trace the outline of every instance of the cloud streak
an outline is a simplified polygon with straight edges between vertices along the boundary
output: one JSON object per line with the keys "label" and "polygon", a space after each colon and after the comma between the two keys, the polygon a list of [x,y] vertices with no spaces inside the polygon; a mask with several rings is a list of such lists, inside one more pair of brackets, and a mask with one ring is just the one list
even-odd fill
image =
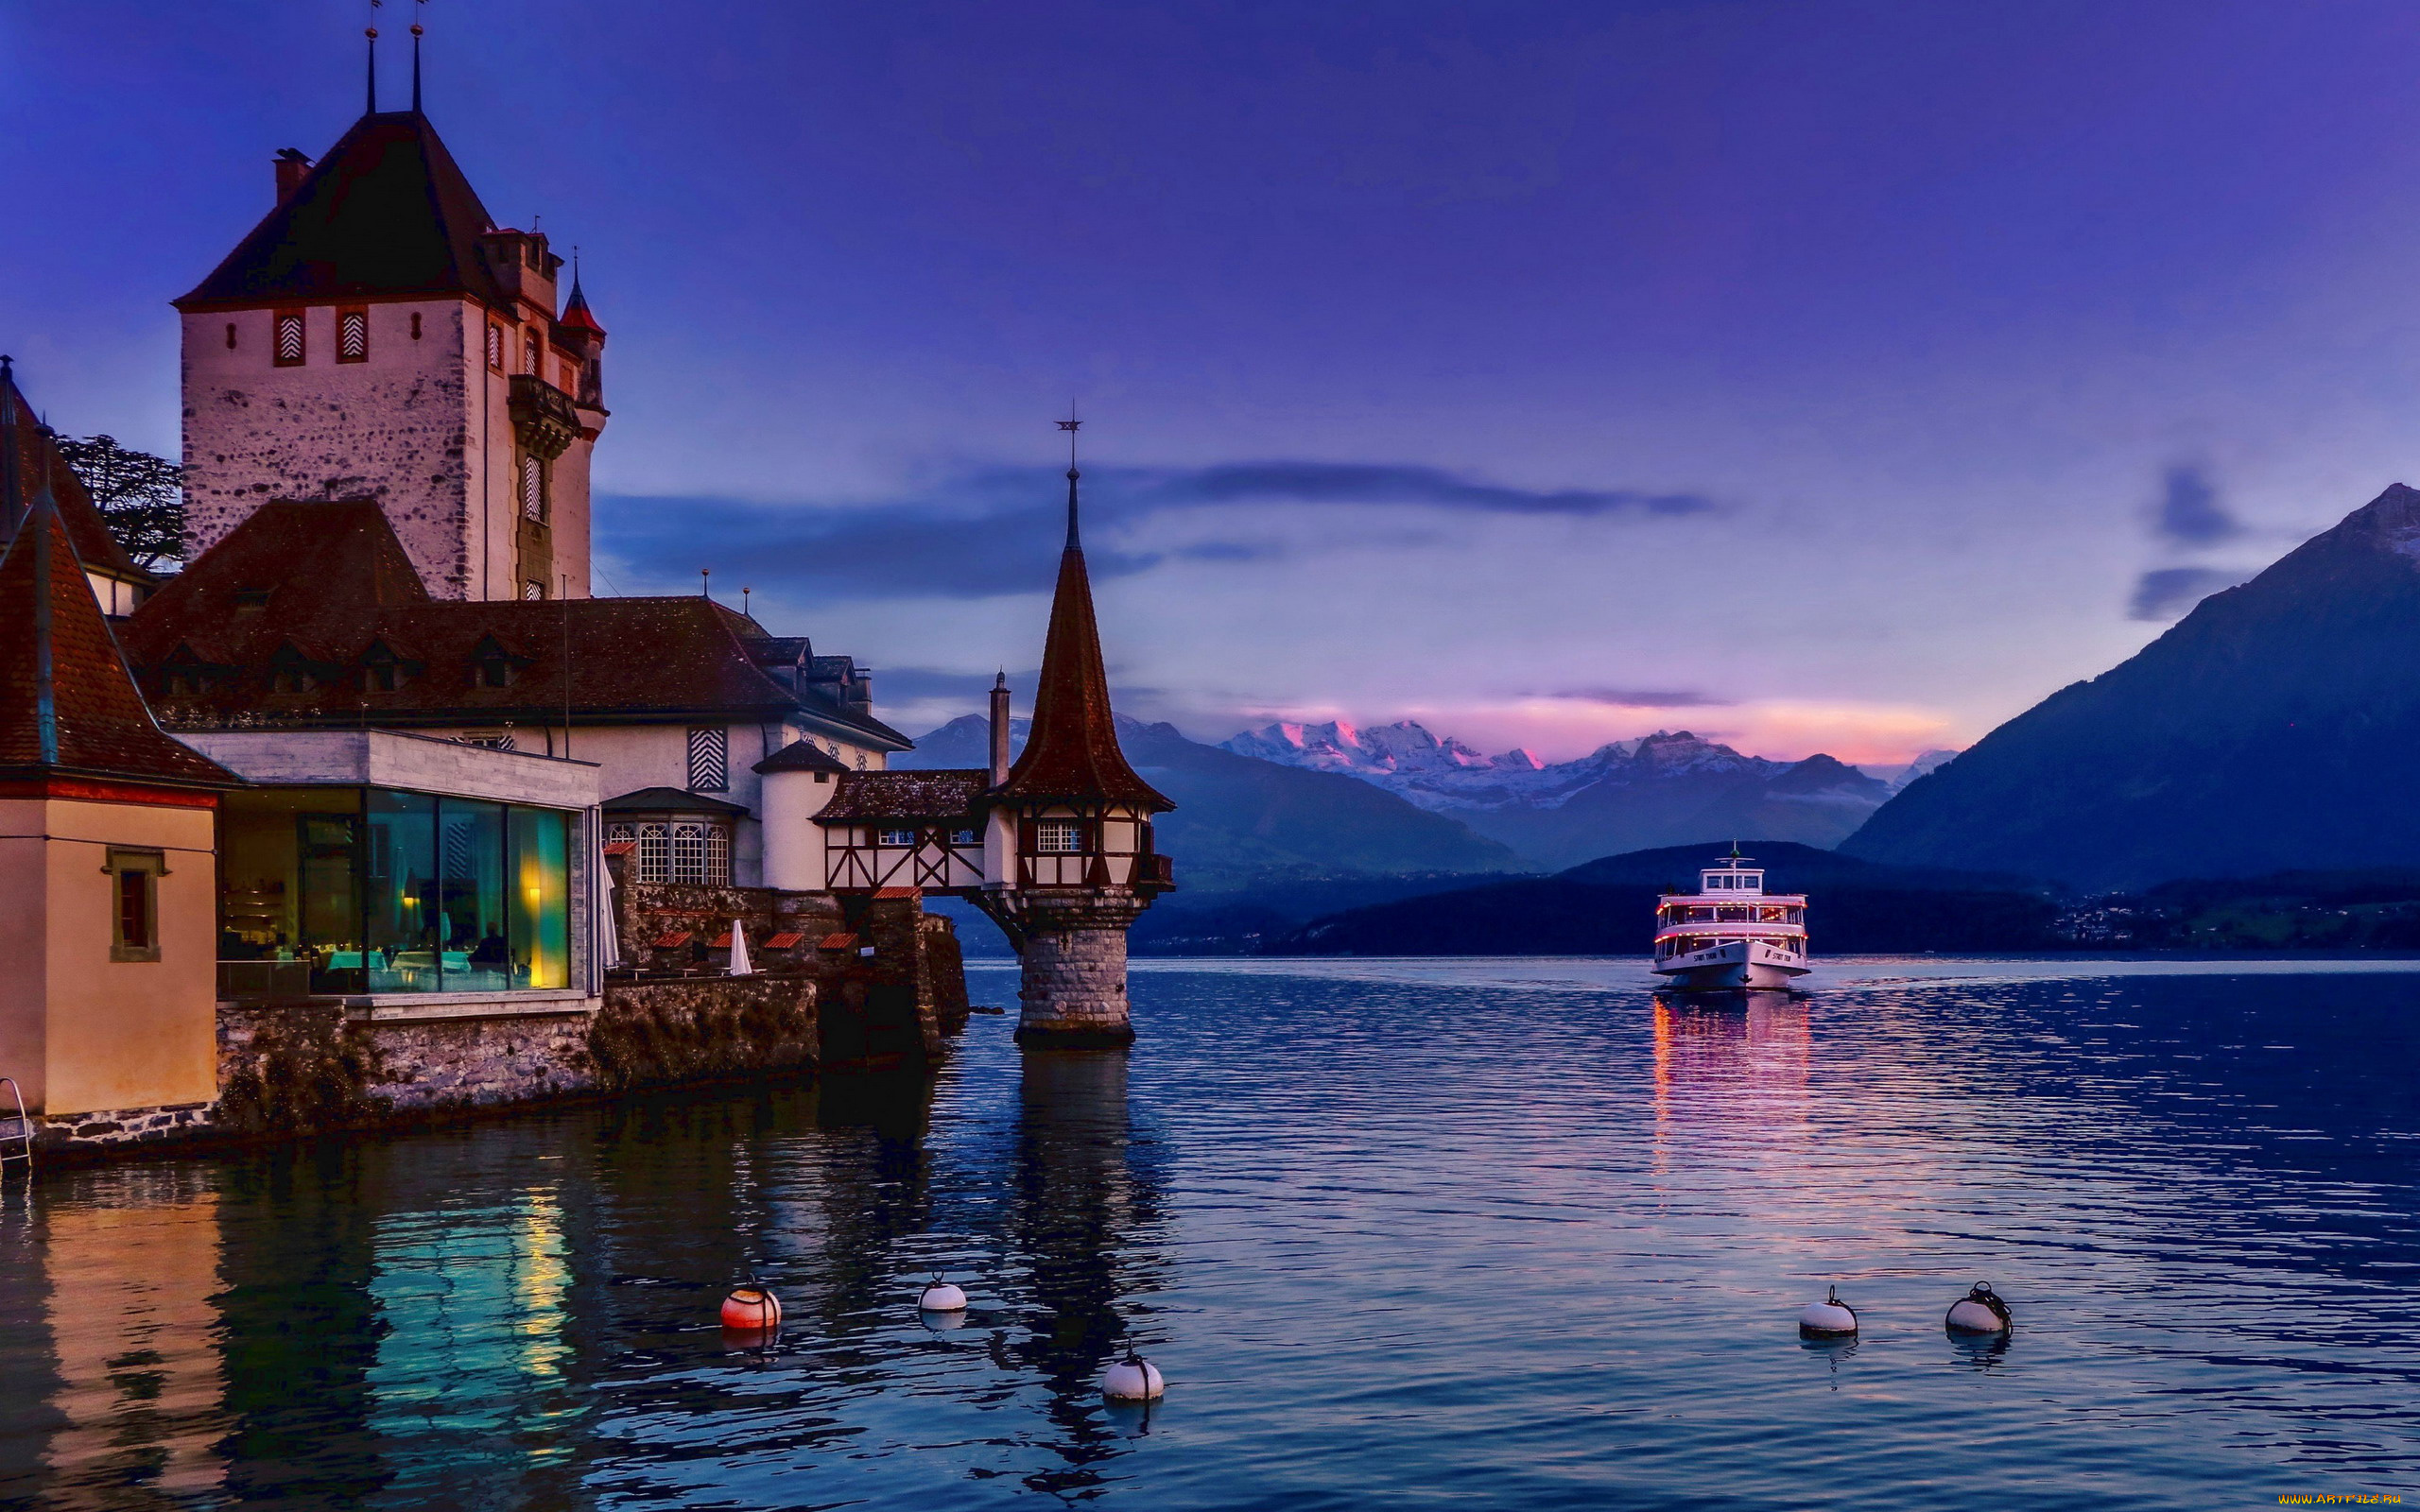
{"label": "cloud streak", "polygon": [[2217,568],[2181,567],[2147,571],[2138,577],[2129,607],[2129,617],[2139,621],[2165,622],[2179,619],[2208,594],[2243,583],[2252,576],[2250,572]]}
{"label": "cloud streak", "polygon": [[[629,569],[633,590],[683,587],[698,566],[741,567],[755,587],[821,599],[981,598],[1041,591],[1052,581],[1063,535],[1064,483],[1062,474],[1039,468],[970,470],[917,494],[840,506],[763,505],[713,497],[599,496],[599,548]],[[1224,522],[1217,511],[1271,505],[1566,518],[1669,517],[1709,513],[1716,504],[1702,494],[1621,489],[1528,490],[1485,482],[1422,466],[1274,461],[1184,469],[1093,468],[1083,473],[1087,563],[1097,580],[1130,576],[1169,562],[1241,563],[1276,558],[1302,548],[1271,537],[1266,520]],[[1128,545],[1146,521],[1187,519],[1195,538],[1161,549]],[[701,559],[707,541],[717,560]]]}
{"label": "cloud streak", "polygon": [[1529,696],[1577,701],[1618,708],[1648,709],[1715,708],[1735,706],[1736,701],[1691,690],[1622,689],[1618,688],[1577,688],[1540,691]]}
{"label": "cloud streak", "polygon": [[2153,511],[2153,531],[2160,539],[2180,546],[2196,547],[2220,543],[2242,534],[2244,526],[2222,506],[2217,488],[2199,467],[2179,464],[2166,470],[2162,495]]}

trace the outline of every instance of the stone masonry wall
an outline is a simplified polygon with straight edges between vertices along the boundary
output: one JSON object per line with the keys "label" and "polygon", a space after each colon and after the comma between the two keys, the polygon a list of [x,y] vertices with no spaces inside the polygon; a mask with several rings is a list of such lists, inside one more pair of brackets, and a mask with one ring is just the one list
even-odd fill
{"label": "stone masonry wall", "polygon": [[1096,888],[1060,898],[1037,892],[1023,908],[1018,921],[1025,935],[1021,969],[1019,1041],[1066,1044],[1116,1044],[1132,1040],[1127,984],[1127,930],[1146,904],[1122,889]]}

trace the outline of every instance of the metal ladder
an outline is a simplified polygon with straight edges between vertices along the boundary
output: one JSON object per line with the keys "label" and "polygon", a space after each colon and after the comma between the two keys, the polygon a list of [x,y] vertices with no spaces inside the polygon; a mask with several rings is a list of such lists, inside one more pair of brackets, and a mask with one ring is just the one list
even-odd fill
{"label": "metal ladder", "polygon": [[20,1088],[12,1077],[0,1076],[0,1086],[6,1087],[14,1108],[13,1114],[7,1112],[8,1104],[0,1104],[0,1176],[5,1176],[12,1162],[21,1162],[29,1176],[33,1163],[33,1126],[26,1111]]}

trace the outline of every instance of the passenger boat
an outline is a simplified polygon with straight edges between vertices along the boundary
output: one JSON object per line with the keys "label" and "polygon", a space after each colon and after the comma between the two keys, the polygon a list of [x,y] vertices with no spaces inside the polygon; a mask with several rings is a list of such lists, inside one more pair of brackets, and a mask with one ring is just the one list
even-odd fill
{"label": "passenger boat", "polygon": [[1701,887],[1696,894],[1667,893],[1659,900],[1652,969],[1681,991],[1704,991],[1783,988],[1808,971],[1805,895],[1772,895],[1764,892],[1764,873],[1739,853],[1736,842],[1730,854],[1701,872]]}

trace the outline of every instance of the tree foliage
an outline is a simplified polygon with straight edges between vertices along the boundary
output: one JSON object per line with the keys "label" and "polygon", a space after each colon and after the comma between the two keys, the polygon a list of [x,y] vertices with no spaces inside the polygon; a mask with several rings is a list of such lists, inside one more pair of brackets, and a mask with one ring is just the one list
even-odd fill
{"label": "tree foliage", "polygon": [[182,467],[164,458],[126,447],[106,434],[85,438],[55,437],[58,451],[83,484],[111,532],[138,565],[148,571],[181,557],[184,517]]}

